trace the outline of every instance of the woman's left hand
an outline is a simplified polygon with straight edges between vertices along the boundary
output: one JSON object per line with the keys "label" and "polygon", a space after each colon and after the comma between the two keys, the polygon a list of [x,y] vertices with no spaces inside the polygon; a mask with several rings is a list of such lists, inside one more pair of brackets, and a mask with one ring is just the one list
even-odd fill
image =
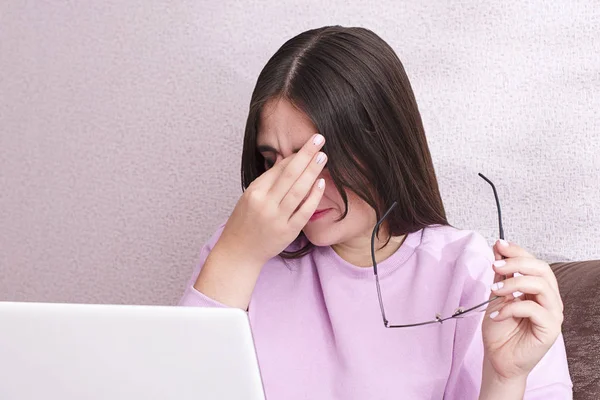
{"label": "woman's left hand", "polygon": [[[515,244],[499,241],[494,246],[495,262],[493,267],[496,272],[495,282],[492,286],[492,296],[503,296],[488,306],[482,328],[486,368],[498,378],[509,381],[524,381],[533,368],[549,350],[559,336],[563,319],[563,305],[555,275],[547,263],[537,259]],[[523,275],[513,276],[515,272]]]}

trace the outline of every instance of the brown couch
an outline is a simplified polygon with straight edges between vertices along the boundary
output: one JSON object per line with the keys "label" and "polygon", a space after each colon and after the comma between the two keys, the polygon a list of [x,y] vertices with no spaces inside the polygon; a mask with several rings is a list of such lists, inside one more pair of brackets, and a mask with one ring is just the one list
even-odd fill
{"label": "brown couch", "polygon": [[581,262],[559,263],[550,265],[556,274],[565,308],[563,330],[570,372],[574,387],[574,400],[600,400],[600,260]]}

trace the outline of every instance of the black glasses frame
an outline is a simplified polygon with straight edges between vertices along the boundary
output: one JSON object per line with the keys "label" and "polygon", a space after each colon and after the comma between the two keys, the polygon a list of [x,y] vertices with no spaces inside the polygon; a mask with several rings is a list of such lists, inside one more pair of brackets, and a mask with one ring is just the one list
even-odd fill
{"label": "black glasses frame", "polygon": [[[451,319],[464,317],[468,313],[476,311],[485,311],[482,307],[496,300],[500,299],[500,296],[495,296],[488,300],[467,309],[459,308],[450,316],[442,318],[441,314],[436,314],[435,319],[423,322],[407,324],[390,324],[386,317],[379,279],[375,254],[375,238],[381,225],[386,218],[397,205],[395,201],[377,223],[373,230],[371,240],[371,252],[373,267],[376,283],[378,298],[384,326],[387,328],[405,328],[421,326],[439,323],[442,323],[447,320]],[[499,238],[504,240],[504,234],[501,209],[499,199],[496,188],[492,181],[487,178],[482,173],[477,174],[488,183],[492,187],[496,203],[499,227]]]}

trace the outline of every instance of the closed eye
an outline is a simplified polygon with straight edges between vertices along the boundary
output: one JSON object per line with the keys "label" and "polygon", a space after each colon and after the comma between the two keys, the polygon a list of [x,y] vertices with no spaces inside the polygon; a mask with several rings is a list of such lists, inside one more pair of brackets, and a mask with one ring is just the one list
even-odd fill
{"label": "closed eye", "polygon": [[275,163],[274,161],[267,158],[264,159],[264,164],[265,170],[268,170],[273,167]]}
{"label": "closed eye", "polygon": [[276,149],[270,146],[266,145],[260,145],[256,147],[258,151],[264,160],[264,167],[266,171],[273,167],[276,161],[278,153]]}

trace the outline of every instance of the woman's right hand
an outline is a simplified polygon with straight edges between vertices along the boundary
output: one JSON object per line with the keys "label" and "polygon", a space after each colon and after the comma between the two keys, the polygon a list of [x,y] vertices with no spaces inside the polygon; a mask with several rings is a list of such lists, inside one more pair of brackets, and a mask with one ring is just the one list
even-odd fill
{"label": "woman's right hand", "polygon": [[319,205],[325,184],[324,180],[317,179],[326,164],[327,158],[321,150],[325,141],[323,135],[317,134],[311,137],[297,153],[277,163],[251,183],[239,200],[226,224],[217,245],[221,247],[226,247],[229,251],[242,252],[245,256],[264,263],[284,250],[296,239]]}
{"label": "woman's right hand", "polygon": [[222,233],[205,261],[194,286],[198,291],[222,304],[247,310],[253,290],[263,265],[270,259],[282,252],[296,239],[319,205],[324,189],[324,180],[318,178],[327,161],[326,155],[320,151],[324,144],[323,135],[316,134],[306,143],[299,152],[280,161],[252,182],[241,197],[227,222]]}

